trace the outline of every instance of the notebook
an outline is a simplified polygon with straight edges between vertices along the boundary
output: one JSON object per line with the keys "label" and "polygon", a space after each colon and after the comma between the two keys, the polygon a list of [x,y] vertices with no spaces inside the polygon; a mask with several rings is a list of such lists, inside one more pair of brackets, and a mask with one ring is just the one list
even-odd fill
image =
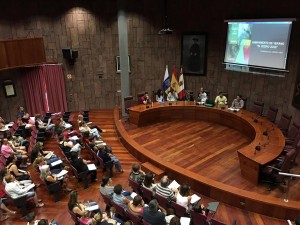
{"label": "notebook", "polygon": [[95,164],[87,164],[88,169],[89,171],[96,170],[98,169],[96,167]]}
{"label": "notebook", "polygon": [[57,173],[57,177],[59,177],[63,176],[69,172],[66,170],[62,170],[58,175]]}
{"label": "notebook", "polygon": [[191,203],[193,204],[198,201],[201,200],[201,197],[195,194],[194,193],[191,197]]}
{"label": "notebook", "polygon": [[167,187],[170,189],[175,189],[173,188],[178,189],[180,186],[176,180],[173,180],[169,186]]}
{"label": "notebook", "polygon": [[54,167],[55,166],[63,163],[62,160],[58,159],[60,160],[55,161],[51,163],[51,167]]}

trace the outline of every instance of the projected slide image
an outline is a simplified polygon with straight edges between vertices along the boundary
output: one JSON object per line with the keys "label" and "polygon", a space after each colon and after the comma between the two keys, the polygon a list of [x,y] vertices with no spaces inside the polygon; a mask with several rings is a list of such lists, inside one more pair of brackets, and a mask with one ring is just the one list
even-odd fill
{"label": "projected slide image", "polygon": [[284,69],[286,65],[287,52],[291,27],[291,22],[232,22],[228,24],[228,28],[227,43],[224,62],[230,63],[254,66],[275,68]]}
{"label": "projected slide image", "polygon": [[229,62],[243,64],[248,64],[250,52],[251,40],[251,36],[252,30],[251,32],[252,25],[244,23],[242,24],[230,24],[229,27],[229,31],[227,47],[227,58]]}

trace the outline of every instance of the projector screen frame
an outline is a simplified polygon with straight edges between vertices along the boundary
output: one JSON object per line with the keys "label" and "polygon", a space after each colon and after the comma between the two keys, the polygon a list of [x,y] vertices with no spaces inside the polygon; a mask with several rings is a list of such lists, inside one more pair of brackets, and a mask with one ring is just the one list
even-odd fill
{"label": "projector screen frame", "polygon": [[[266,18],[264,19],[232,19],[224,20],[227,24],[226,46],[225,51],[224,57],[223,64],[230,65],[240,66],[241,67],[256,68],[275,71],[288,72],[288,58],[289,46],[293,21],[296,21],[296,18]],[[286,44],[285,48],[278,47],[280,53],[276,53],[277,45],[276,39],[268,46],[271,49],[265,49],[260,47],[260,45],[253,45],[252,42],[259,40],[258,33],[259,26],[265,26],[269,23],[271,24],[275,22],[279,22],[288,23],[292,23],[285,29],[286,35],[286,42],[283,42]],[[230,30],[230,23],[245,24],[249,24],[251,31],[250,32],[250,37],[246,38],[242,36],[244,34],[239,30],[247,28],[241,28],[239,24],[238,27],[238,31],[235,31],[236,28],[232,26]],[[264,60],[258,60],[257,57],[262,57],[268,53],[273,55],[278,62],[278,64],[274,63],[270,61],[266,61],[264,66]],[[247,48],[250,50],[250,55],[246,58],[246,53],[241,50],[241,43],[245,50],[245,46],[251,46]],[[238,53],[231,52],[234,45],[235,40],[239,42],[236,44],[239,48]],[[266,36],[261,36],[261,38],[265,37],[266,42],[269,34],[271,33],[266,33]],[[256,24],[260,23],[257,28],[252,24]],[[241,54],[244,54],[245,59],[241,58]],[[256,31],[256,36],[252,31]],[[244,43],[248,42],[250,43],[247,45]],[[283,51],[284,55],[280,57]],[[251,53],[254,54],[251,58]],[[276,47],[274,52],[273,48]],[[279,26],[283,26],[280,23]],[[253,26],[256,28],[251,28]],[[240,36],[243,38],[242,40]]]}

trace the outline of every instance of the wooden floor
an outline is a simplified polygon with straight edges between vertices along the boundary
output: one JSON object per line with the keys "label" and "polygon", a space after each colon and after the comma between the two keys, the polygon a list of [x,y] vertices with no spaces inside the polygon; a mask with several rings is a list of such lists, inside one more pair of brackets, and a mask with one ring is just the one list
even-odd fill
{"label": "wooden floor", "polygon": [[[174,121],[156,123],[145,127],[138,127],[129,123],[124,124],[127,131],[134,140],[140,145],[156,154],[163,160],[170,162],[188,170],[220,182],[245,190],[261,194],[284,199],[286,195],[281,189],[277,188],[270,192],[266,188],[266,184],[255,185],[244,179],[241,175],[237,150],[250,143],[251,139],[231,128],[214,123],[203,121],[172,120]],[[288,196],[290,200],[300,201],[300,179],[290,181],[290,186]],[[291,171],[300,174],[300,168],[296,167]]]}
{"label": "wooden floor", "polygon": [[[189,143],[190,138],[187,138],[190,134],[185,131],[189,124],[182,125],[179,120],[176,126],[178,130],[174,131],[169,130],[170,126],[168,124],[162,125],[158,128],[148,127],[143,131],[132,129],[131,125],[126,125],[136,140],[139,140],[145,147],[150,148],[154,151],[165,156],[170,160],[177,159],[178,165],[189,165],[191,170],[195,170],[213,177],[218,177],[218,173],[224,173],[223,168],[229,167],[235,159],[227,160],[225,156],[232,150],[247,143],[250,140],[236,133],[231,136],[236,142],[236,144],[227,144],[227,148],[223,146],[231,139],[224,138],[225,143],[211,152],[208,152],[208,148],[204,148],[201,142],[205,143],[209,146],[216,141],[214,138],[204,140],[206,135],[211,132],[208,124],[205,124],[206,128],[192,124],[193,128],[203,134],[192,138],[198,138],[200,142],[194,143]],[[119,158],[126,173],[121,174],[116,172],[113,178],[113,184],[121,183],[125,189],[130,190],[127,180],[132,164],[138,162],[121,144],[114,128],[113,114],[113,110],[93,110],[90,114],[90,121],[108,131],[101,134],[103,138],[113,149],[114,154]],[[69,225],[74,224],[67,211],[68,194],[63,194],[60,202],[54,204],[53,196],[49,196],[45,187],[42,184],[37,190],[38,196],[44,200],[45,207],[37,209],[32,209],[36,214],[38,219],[45,218],[49,220],[55,219],[59,225]],[[215,216],[215,218],[225,222],[230,225],[234,218],[237,220],[237,224],[258,225],[285,225],[286,221],[271,218],[254,213],[241,210],[221,203]],[[77,184],[76,178],[72,178],[70,184],[72,188],[78,190],[80,200],[93,200],[98,202],[101,209],[104,209],[104,204],[99,192],[99,188],[102,172],[98,169],[98,182],[93,184],[87,190],[83,190],[82,184]],[[22,225],[27,224],[20,218],[20,214],[1,223],[1,225]],[[225,157],[224,163],[217,170],[205,163],[210,160],[216,160]],[[45,145],[47,150],[53,150],[59,155],[61,155],[58,150],[57,144],[54,140],[49,138]],[[190,160],[188,164],[183,158],[190,151],[197,160],[203,162],[193,166]],[[166,151],[162,151],[154,147],[159,145],[150,139],[156,135],[162,138],[158,142],[166,147]],[[172,138],[174,143],[165,141],[166,135],[162,139],[163,129],[167,130],[168,135],[172,133],[176,136]],[[182,136],[186,136],[186,140],[179,145],[175,145],[176,139]],[[222,134],[231,135],[229,131],[225,128],[219,127],[218,129]],[[34,182],[39,182],[37,175],[30,167]],[[213,200],[203,196],[203,204]],[[83,150],[83,156],[88,159],[91,157]],[[225,182],[231,183],[233,178],[229,179],[224,178]],[[148,129],[156,129],[155,133],[148,132]],[[182,134],[177,134],[180,129],[182,129]],[[174,155],[167,154],[168,152],[174,153]],[[175,149],[177,149],[179,152],[175,154]],[[218,151],[221,156],[217,156]],[[198,153],[199,149],[202,153]],[[12,209],[15,208],[8,206]]]}

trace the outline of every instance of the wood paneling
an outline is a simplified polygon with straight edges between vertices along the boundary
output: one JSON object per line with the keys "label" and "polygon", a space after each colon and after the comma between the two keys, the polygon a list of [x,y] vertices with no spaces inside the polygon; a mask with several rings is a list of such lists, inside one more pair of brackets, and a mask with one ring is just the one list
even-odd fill
{"label": "wood paneling", "polygon": [[32,38],[30,39],[22,39],[14,40],[0,41],[0,69],[4,69],[15,68],[23,66],[38,64],[45,63],[46,59],[44,45],[43,38]]}

